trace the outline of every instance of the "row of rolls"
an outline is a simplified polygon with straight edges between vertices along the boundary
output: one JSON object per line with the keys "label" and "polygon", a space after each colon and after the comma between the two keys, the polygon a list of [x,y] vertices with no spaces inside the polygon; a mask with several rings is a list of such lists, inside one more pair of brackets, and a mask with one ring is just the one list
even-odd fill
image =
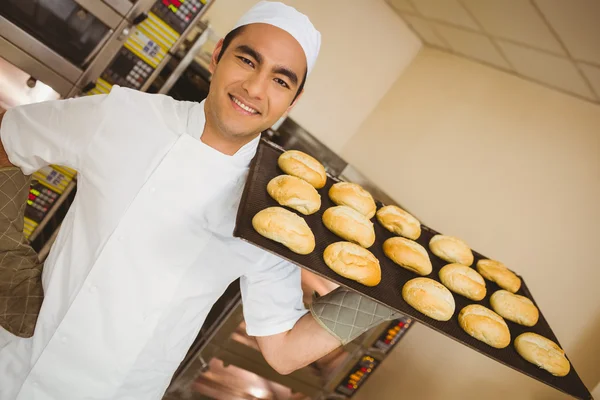
{"label": "row of rolls", "polygon": [[[386,229],[395,235],[383,242],[383,252],[392,262],[420,276],[406,282],[401,291],[403,299],[412,307],[431,318],[440,321],[449,321],[455,313],[455,303],[452,292],[474,301],[480,301],[487,296],[486,280],[494,282],[502,289],[490,295],[491,309],[479,304],[471,304],[461,309],[458,315],[458,323],[466,333],[492,347],[501,349],[509,346],[511,339],[510,331],[505,319],[527,327],[536,326],[540,312],[529,298],[516,294],[522,284],[520,278],[498,260],[480,259],[473,269],[474,256],[469,246],[459,238],[436,234],[428,243],[429,250],[436,256],[448,263],[439,272],[439,282],[427,277],[433,270],[429,254],[423,246],[415,241],[421,236],[421,225],[419,220],[405,210],[393,205],[384,206],[378,209],[372,195],[359,185],[348,182],[337,182],[328,190],[328,196],[335,205],[326,209],[321,216],[325,227],[343,240],[328,245],[322,256],[326,265],[338,274],[367,286],[377,286],[382,280],[380,262],[368,248],[375,244],[374,217]],[[318,160],[300,151],[292,150],[282,153],[277,163],[284,173],[270,180],[266,189],[269,194],[280,206],[263,209],[252,218],[252,225],[260,235],[280,243],[299,255],[310,255],[315,249],[315,236],[303,217],[287,209],[292,209],[303,215],[311,215],[321,210],[321,197],[317,189],[322,189],[328,180],[325,169]],[[525,332],[514,340],[515,349],[523,358],[556,376],[565,376],[570,371],[570,364],[563,351],[556,343],[534,332]]]}

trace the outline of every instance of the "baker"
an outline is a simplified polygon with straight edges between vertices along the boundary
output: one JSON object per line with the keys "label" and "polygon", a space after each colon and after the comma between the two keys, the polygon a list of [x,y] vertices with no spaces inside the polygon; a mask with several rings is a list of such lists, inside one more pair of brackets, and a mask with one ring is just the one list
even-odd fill
{"label": "baker", "polygon": [[[320,48],[320,35],[305,15],[281,3],[260,2],[241,18],[234,29],[215,47],[210,66],[212,81],[207,99],[201,103],[184,102],[114,86],[110,94],[34,104],[8,110],[1,121],[0,220],[0,255],[0,396],[2,400],[160,399],[202,325],[209,310],[230,283],[239,277],[248,335],[255,336],[263,356],[276,371],[286,374],[305,366],[381,322],[395,317],[392,311],[341,287],[313,302],[310,312],[303,307],[299,267],[231,236],[250,161],[254,157],[261,133],[290,111],[302,94],[305,81],[313,68]],[[22,214],[28,190],[28,175],[49,164],[65,165],[79,171],[77,193],[43,268],[22,236]]]}

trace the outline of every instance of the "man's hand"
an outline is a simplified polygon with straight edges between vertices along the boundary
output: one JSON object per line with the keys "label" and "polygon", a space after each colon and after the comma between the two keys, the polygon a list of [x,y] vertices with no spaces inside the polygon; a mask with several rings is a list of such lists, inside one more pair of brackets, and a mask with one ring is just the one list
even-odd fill
{"label": "man's hand", "polygon": [[369,299],[356,292],[343,287],[339,287],[330,293],[313,301],[311,305],[311,313],[302,317],[290,331],[275,335],[256,338],[262,353],[269,364],[280,374],[288,374],[313,362],[324,356],[340,346],[350,342],[365,332],[385,321],[392,320],[401,316],[396,312]]}
{"label": "man's hand", "polygon": [[29,244],[23,233],[25,209],[30,187],[30,177],[24,175],[18,167],[2,167],[0,171],[0,229],[2,233],[0,237],[0,284],[0,327],[17,336],[27,338],[33,335],[43,299],[43,289],[41,278],[43,264],[38,261],[36,252]]}
{"label": "man's hand", "polygon": [[339,340],[344,345],[352,341],[365,332],[385,321],[393,320],[402,316],[401,314],[366,297],[355,291],[342,287],[340,287],[332,292],[315,300],[311,305],[311,312],[313,316],[320,325]]}

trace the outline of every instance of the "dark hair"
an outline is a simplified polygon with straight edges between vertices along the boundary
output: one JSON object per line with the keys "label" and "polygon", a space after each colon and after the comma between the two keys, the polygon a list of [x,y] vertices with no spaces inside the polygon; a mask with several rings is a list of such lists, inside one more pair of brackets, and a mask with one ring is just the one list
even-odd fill
{"label": "dark hair", "polygon": [[[222,47],[220,52],[217,58],[217,64],[221,59],[226,50],[235,37],[242,33],[245,26],[241,26],[231,31],[224,37]],[[305,71],[300,85],[294,98],[292,102],[296,100],[299,95],[302,91],[304,87],[307,76],[307,71]]]}

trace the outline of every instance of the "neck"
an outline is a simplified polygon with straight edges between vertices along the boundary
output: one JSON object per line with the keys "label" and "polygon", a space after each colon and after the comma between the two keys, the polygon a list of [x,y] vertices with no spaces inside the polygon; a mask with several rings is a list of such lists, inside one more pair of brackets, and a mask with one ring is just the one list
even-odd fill
{"label": "neck", "polygon": [[232,156],[238,152],[241,148],[255,138],[255,137],[245,139],[236,141],[232,140],[226,140],[224,139],[206,126],[200,139],[203,143],[226,155]]}
{"label": "neck", "polygon": [[206,116],[206,120],[203,132],[200,140],[205,144],[226,155],[232,156],[238,152],[242,147],[256,138],[259,134],[253,136],[236,138],[235,137],[229,138],[219,132],[217,128],[213,126],[207,112]]}

